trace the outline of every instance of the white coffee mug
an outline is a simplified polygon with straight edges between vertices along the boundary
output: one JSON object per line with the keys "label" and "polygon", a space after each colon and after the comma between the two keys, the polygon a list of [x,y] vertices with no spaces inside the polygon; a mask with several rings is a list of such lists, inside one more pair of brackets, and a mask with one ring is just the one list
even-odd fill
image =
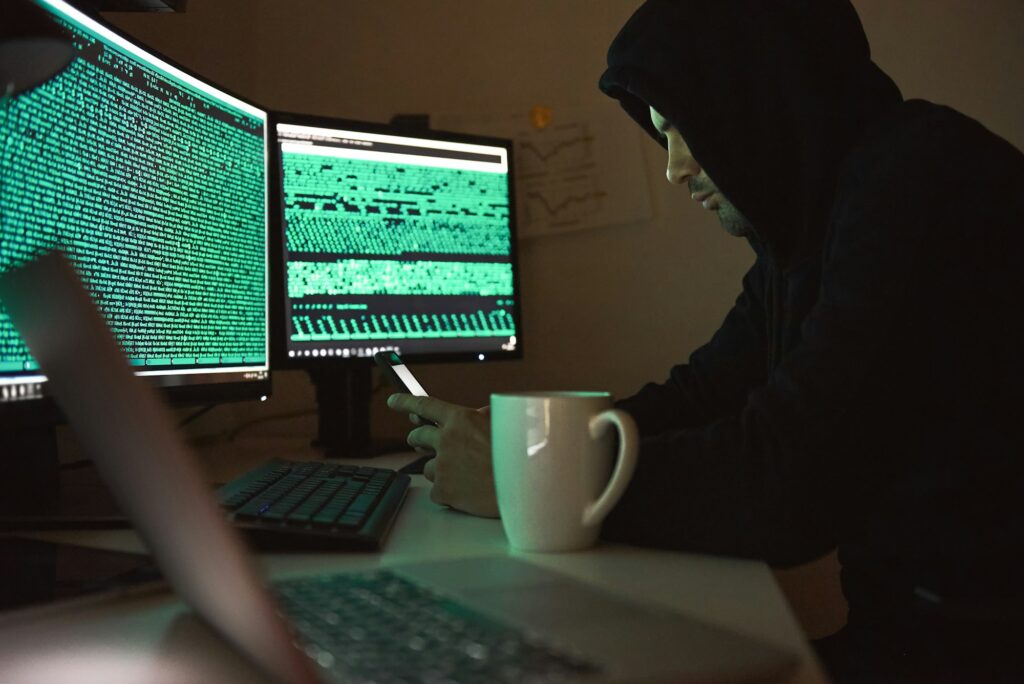
{"label": "white coffee mug", "polygon": [[[568,551],[586,548],[596,543],[601,523],[623,494],[635,469],[638,440],[635,422],[626,412],[612,408],[612,395],[604,392],[528,392],[491,394],[492,455],[498,507],[511,548],[523,551]],[[613,425],[619,435],[619,454],[612,473],[614,441],[609,430]]]}

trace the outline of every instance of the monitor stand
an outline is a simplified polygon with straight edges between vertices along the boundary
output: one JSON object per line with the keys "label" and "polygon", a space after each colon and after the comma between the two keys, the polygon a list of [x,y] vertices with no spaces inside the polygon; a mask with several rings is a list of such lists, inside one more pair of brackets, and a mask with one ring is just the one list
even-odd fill
{"label": "monitor stand", "polygon": [[95,468],[88,462],[62,468],[59,462],[56,424],[4,425],[4,453],[0,458],[0,530],[88,529],[130,527],[129,521],[116,504]]}
{"label": "monitor stand", "polygon": [[370,405],[372,392],[371,367],[368,361],[364,364],[351,364],[307,370],[315,388],[318,410],[317,423],[317,436],[312,440],[312,446],[323,450],[326,458],[367,458],[374,455],[370,437]]}
{"label": "monitor stand", "polygon": [[365,459],[388,453],[403,452],[411,450],[404,440],[374,441],[371,437],[371,405],[373,390],[371,371],[373,366],[367,358],[365,363],[355,362],[337,366],[306,369],[315,388],[317,406],[317,434],[310,446],[323,450],[325,458],[354,459]]}

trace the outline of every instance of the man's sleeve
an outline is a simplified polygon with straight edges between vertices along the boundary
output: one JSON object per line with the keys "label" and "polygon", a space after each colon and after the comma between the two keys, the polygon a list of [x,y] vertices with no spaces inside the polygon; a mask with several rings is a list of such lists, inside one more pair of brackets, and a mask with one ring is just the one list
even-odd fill
{"label": "man's sleeve", "polygon": [[709,342],[692,353],[688,363],[675,366],[663,384],[648,383],[636,394],[618,402],[617,406],[629,412],[637,423],[641,436],[646,437],[685,427],[705,426],[721,416],[739,414],[751,389],[763,384],[767,377],[768,354],[764,306],[764,264],[759,259],[743,279],[743,290],[721,326]]}
{"label": "man's sleeve", "polygon": [[[775,565],[792,565],[814,559],[835,546],[842,500],[863,475],[864,463],[850,455],[847,446],[888,416],[872,416],[872,407],[880,405],[878,391],[885,391],[887,405],[912,395],[912,390],[893,377],[882,384],[880,367],[895,369],[912,362],[913,350],[906,348],[921,332],[908,329],[911,310],[925,300],[933,283],[923,282],[918,274],[928,219],[894,209],[917,199],[897,195],[898,182],[889,187],[874,187],[875,196],[844,216],[826,250],[821,293],[801,329],[801,342],[732,415],[722,415],[703,427],[676,427],[659,432],[646,429],[635,474],[622,500],[606,521],[602,535],[607,539],[657,547],[761,558]],[[698,400],[683,392],[676,409]],[[892,349],[893,339],[906,343],[900,349]]]}

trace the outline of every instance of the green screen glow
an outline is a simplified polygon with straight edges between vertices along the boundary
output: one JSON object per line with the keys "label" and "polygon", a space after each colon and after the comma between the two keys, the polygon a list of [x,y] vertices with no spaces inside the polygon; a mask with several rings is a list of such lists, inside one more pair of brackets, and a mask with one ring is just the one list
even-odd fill
{"label": "green screen glow", "polygon": [[506,173],[385,160],[306,153],[291,148],[282,153],[287,287],[290,323],[289,340],[296,343],[419,340],[458,338],[508,338],[516,334],[513,316],[514,296],[508,181]]}
{"label": "green screen glow", "polygon": [[[46,250],[66,250],[134,365],[155,369],[185,366],[204,367],[266,363],[266,328],[265,121],[156,69],[77,23],[65,23],[77,48],[77,57],[63,73],[37,89],[13,99],[0,117],[0,272],[26,261]],[[32,370],[37,366],[0,306],[0,371]]]}

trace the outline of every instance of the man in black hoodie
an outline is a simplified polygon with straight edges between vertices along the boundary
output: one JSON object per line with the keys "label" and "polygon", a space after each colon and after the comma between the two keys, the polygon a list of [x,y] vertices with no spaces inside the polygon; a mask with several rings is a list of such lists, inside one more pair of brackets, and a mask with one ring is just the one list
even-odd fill
{"label": "man in black hoodie", "polygon": [[[1024,634],[1024,596],[1016,560],[1024,555],[1024,432],[1018,426],[1024,383],[1024,329],[1019,311],[1024,287],[1024,155],[975,121],[939,104],[903,99],[896,85],[872,61],[861,23],[848,0],[647,0],[614,39],[600,87],[670,152],[668,175],[719,216],[728,232],[746,237],[758,256],[720,330],[661,384],[650,384],[619,404],[635,417],[643,440],[639,464],[628,491],[603,527],[604,538],[643,545],[761,558],[776,566],[800,565],[839,547],[843,588],[850,607],[848,625],[820,651],[839,681],[1001,681],[1014,676],[1013,649]],[[410,432],[410,444],[436,449],[435,500],[475,513],[495,514],[483,415],[439,402],[397,396],[389,405],[439,422]]]}

